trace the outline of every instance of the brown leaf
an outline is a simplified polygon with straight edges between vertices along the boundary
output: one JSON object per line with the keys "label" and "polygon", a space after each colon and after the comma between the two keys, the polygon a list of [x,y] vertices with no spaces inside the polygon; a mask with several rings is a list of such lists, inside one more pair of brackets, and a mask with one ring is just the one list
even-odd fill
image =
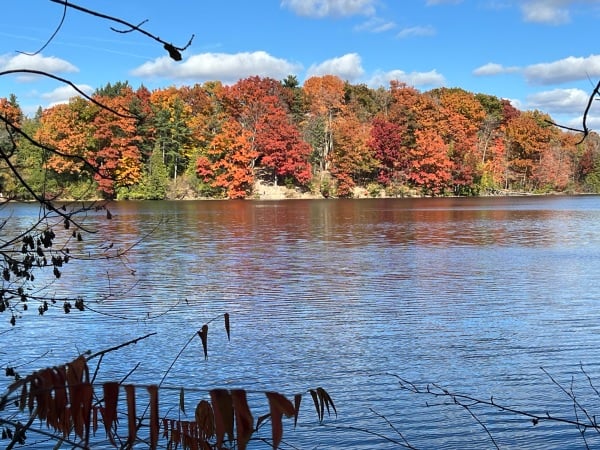
{"label": "brown leaf", "polygon": [[182,387],[180,388],[179,401],[179,410],[185,414],[185,397],[184,388]]}
{"label": "brown leaf", "polygon": [[92,409],[92,432],[95,437],[98,427],[98,413],[99,407],[95,406]]}
{"label": "brown leaf", "polygon": [[65,417],[65,412],[67,408],[68,401],[67,398],[66,375],[66,370],[65,366],[59,366],[52,369],[53,380],[54,406],[53,405],[56,415],[56,421],[55,428],[63,433],[63,436],[67,436],[70,429],[70,422]]}
{"label": "brown leaf", "polygon": [[32,413],[35,401],[35,391],[36,387],[35,386],[37,383],[34,377],[30,382],[28,398],[27,399],[27,404],[30,415]]}
{"label": "brown leaf", "polygon": [[225,313],[224,316],[225,329],[227,334],[228,339],[230,342],[230,318],[229,313]]}
{"label": "brown leaf", "polygon": [[269,403],[271,417],[272,437],[272,445],[275,450],[279,447],[283,434],[283,429],[282,418],[284,414],[287,417],[292,417],[294,414],[294,407],[290,401],[283,395],[275,392],[266,392]]}
{"label": "brown leaf", "polygon": [[198,334],[201,339],[205,358],[205,361],[207,358],[207,343],[208,325],[204,324]]}
{"label": "brown leaf", "polygon": [[85,381],[89,381],[89,372],[85,356],[81,355],[71,362],[66,365],[67,369],[67,382],[72,382],[75,384],[80,383]]}
{"label": "brown leaf", "polygon": [[253,434],[253,418],[247,402],[246,394],[246,390],[233,389],[235,390],[231,390],[232,401],[235,415],[235,421],[237,432],[238,450],[245,450],[248,442]]}
{"label": "brown leaf", "polygon": [[91,384],[87,382],[83,382],[72,387],[73,396],[71,398],[71,416],[73,423],[73,427],[75,432],[86,444],[89,440],[90,416],[92,408],[93,398],[93,388]]}
{"label": "brown leaf", "polygon": [[135,385],[125,385],[124,387],[126,392],[128,421],[128,435],[127,442],[128,446],[132,446],[135,442],[137,433],[136,422],[136,412],[135,389]]}
{"label": "brown leaf", "polygon": [[[89,373],[85,356],[81,355],[70,363],[66,364],[66,379],[68,386],[68,391],[71,407],[71,415],[75,432],[79,436],[84,439],[84,428],[90,424],[84,421],[85,411],[84,412],[85,400],[84,395],[86,391],[82,387],[82,383],[89,381]],[[92,407],[90,402],[89,408]]]}
{"label": "brown leaf", "polygon": [[255,429],[258,430],[262,424],[264,422],[270,418],[271,414],[269,413],[258,417]]}
{"label": "brown leaf", "polygon": [[215,422],[215,427],[217,443],[217,447],[221,448],[226,433],[229,440],[233,439],[234,416],[231,396],[229,391],[225,389],[212,389],[210,394]]}
{"label": "brown leaf", "polygon": [[104,403],[104,407],[102,411],[103,420],[106,434],[113,445],[116,446],[112,430],[112,427],[116,420],[117,416],[117,409],[119,390],[119,382],[108,382],[103,384]]}
{"label": "brown leaf", "polygon": [[311,395],[318,417],[319,421],[322,421],[323,417],[323,413],[321,410],[319,403],[318,395],[316,391],[310,388],[309,392]]}
{"label": "brown leaf", "polygon": [[52,398],[50,394],[51,392],[53,382],[52,369],[45,369],[39,372],[38,372],[34,382],[32,382],[32,393],[35,397],[37,405],[37,417],[44,421],[49,425],[53,425],[54,421],[54,412],[52,406]]}
{"label": "brown leaf", "polygon": [[296,394],[294,397],[294,427],[296,427],[300,408],[302,398],[302,394]]}
{"label": "brown leaf", "polygon": [[209,402],[205,400],[201,400],[196,407],[195,414],[195,419],[200,433],[200,437],[203,441],[207,441],[214,436],[215,432],[215,421],[214,417],[213,410]]}
{"label": "brown leaf", "polygon": [[334,412],[337,416],[337,411],[335,407],[334,403],[330,396],[322,387],[318,387],[316,390],[310,389],[309,391],[313,399],[314,404],[317,412],[319,421],[322,422],[324,418],[324,413],[326,408],[329,415],[331,414],[330,407]]}
{"label": "brown leaf", "polygon": [[150,429],[150,447],[152,450],[156,449],[158,443],[159,427],[159,413],[158,406],[159,404],[158,387],[157,385],[151,385],[147,387],[149,393],[150,401],[150,421],[149,425]]}
{"label": "brown leaf", "polygon": [[28,392],[27,383],[23,383],[20,396],[19,405],[19,409],[21,412],[24,411],[25,405],[27,404],[28,396]]}
{"label": "brown leaf", "polygon": [[82,384],[82,411],[83,418],[85,425],[85,434],[83,438],[86,448],[88,447],[87,443],[89,442],[91,419],[91,414],[93,405],[94,397],[94,393],[93,386],[90,382],[86,382]]}
{"label": "brown leaf", "polygon": [[331,414],[330,409],[330,405],[331,407],[337,416],[337,411],[333,402],[333,401],[330,396],[322,387],[318,387],[317,389],[317,393],[320,399],[321,407],[321,415],[323,419],[324,414],[324,410],[323,406],[324,404],[327,409],[328,415],[330,415]]}

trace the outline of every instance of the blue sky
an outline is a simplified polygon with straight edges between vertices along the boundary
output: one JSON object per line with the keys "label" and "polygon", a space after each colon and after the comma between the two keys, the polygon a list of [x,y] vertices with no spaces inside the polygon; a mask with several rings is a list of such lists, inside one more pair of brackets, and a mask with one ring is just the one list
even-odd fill
{"label": "blue sky", "polygon": [[[520,109],[539,109],[550,113],[558,123],[578,127],[589,96],[600,77],[600,48],[596,31],[600,18],[600,0],[261,0],[257,1],[141,0],[112,1],[80,0],[76,4],[137,24],[145,20],[144,29],[177,46],[184,46],[193,34],[193,42],[179,63],[170,60],[161,45],[138,33],[115,33],[109,26],[124,27],[69,9],[59,33],[40,54],[31,57],[20,52],[37,52],[60,23],[64,7],[49,0],[5,1],[0,19],[0,70],[23,68],[41,69],[69,79],[88,92],[109,82],[128,81],[134,88],[143,84],[150,89],[216,80],[231,83],[248,76],[259,75],[282,79],[293,73],[302,82],[311,75],[335,74],[352,83],[363,83],[373,87],[388,86],[391,79],[398,79],[422,91],[441,86],[456,87],[509,99]],[[40,105],[45,107],[67,99],[74,94],[71,89],[52,80],[18,76],[0,77],[0,97],[15,93],[25,112],[31,113]],[[600,110],[592,111],[588,124],[600,128]]]}

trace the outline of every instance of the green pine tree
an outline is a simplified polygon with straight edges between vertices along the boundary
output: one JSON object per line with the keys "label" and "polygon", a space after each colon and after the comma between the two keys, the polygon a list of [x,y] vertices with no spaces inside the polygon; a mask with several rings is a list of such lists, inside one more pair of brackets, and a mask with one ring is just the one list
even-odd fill
{"label": "green pine tree", "polygon": [[168,172],[163,160],[162,152],[158,146],[155,146],[150,158],[148,165],[148,171],[145,178],[146,198],[153,200],[160,200],[165,199],[169,180]]}

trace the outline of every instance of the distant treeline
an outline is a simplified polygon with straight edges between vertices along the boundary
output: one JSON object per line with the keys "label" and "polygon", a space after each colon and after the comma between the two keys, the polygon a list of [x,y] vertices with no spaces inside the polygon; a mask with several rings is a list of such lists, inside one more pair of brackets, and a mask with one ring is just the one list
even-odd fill
{"label": "distant treeline", "polygon": [[345,82],[336,76],[326,75],[307,79],[302,87],[293,75],[282,81],[252,76],[227,87],[218,82],[151,90],[141,87],[135,90],[125,81],[100,87],[90,99],[75,96],[70,102],[39,110],[35,117],[24,117],[15,96],[0,100],[0,114],[19,125],[21,135],[0,129],[0,144],[9,161],[0,161],[0,187],[3,195],[26,199],[30,195],[7,171],[7,164],[14,165],[31,188],[64,198],[162,199],[187,197],[251,198],[256,181],[297,188],[326,196],[351,197],[358,186],[373,195],[475,195],[498,192],[600,191],[600,139],[593,132],[581,143],[581,136],[554,126],[550,117],[541,111],[519,111],[506,100],[484,94],[475,94],[459,88],[440,88],[423,92],[395,81],[386,89]]}

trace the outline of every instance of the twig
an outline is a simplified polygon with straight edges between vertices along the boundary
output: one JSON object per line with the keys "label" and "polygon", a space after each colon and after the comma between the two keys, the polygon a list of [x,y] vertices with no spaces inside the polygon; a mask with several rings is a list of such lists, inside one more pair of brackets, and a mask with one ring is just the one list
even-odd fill
{"label": "twig", "polygon": [[[488,436],[494,446],[497,450],[501,450],[488,428],[476,414],[472,411],[471,407],[483,402],[478,400],[473,400],[471,406],[465,402],[459,402],[455,401],[455,403],[467,411],[471,416],[482,428]],[[455,394],[450,393],[448,390],[436,384],[431,385],[438,389],[446,395],[450,397],[456,399]],[[493,398],[489,402],[493,404]]]}
{"label": "twig", "polygon": [[552,121],[548,120],[546,121],[550,124],[566,130],[583,133],[582,139],[575,144],[578,145],[582,143],[586,138],[589,135],[590,131],[587,125],[587,118],[593,102],[596,95],[600,95],[600,80],[596,85],[591,95],[589,96],[587,105],[585,109],[582,121],[582,129],[578,129],[558,124]]}
{"label": "twig", "polygon": [[[18,442],[20,435],[26,431],[30,430],[35,433],[48,437],[52,439],[56,436],[52,433],[39,428],[34,429],[30,429],[31,425],[37,416],[37,407],[32,413],[27,423],[23,425],[19,422],[14,421],[0,418],[0,424],[7,425],[15,428],[14,436],[10,443],[7,445],[6,450],[11,450]],[[83,446],[73,441],[63,440],[67,443],[73,448],[86,448]]]}
{"label": "twig", "polygon": [[493,408],[499,411],[529,418],[535,426],[541,421],[546,421],[566,424],[587,429],[597,429],[600,427],[593,421],[586,423],[571,419],[553,416],[548,413],[544,415],[536,414],[511,407],[505,406],[494,401],[493,397],[489,400],[480,399],[469,395],[454,393],[434,384],[428,384],[425,388],[421,388],[411,383],[396,375],[390,374],[398,379],[401,389],[416,394],[426,394],[438,398],[448,398],[453,402],[450,404],[455,404],[464,407],[464,405],[471,407],[476,404]]}
{"label": "twig", "polygon": [[[140,120],[140,117],[135,115],[122,113],[102,103],[94,98],[94,97],[87,94],[74,83],[67,79],[44,71],[32,69],[12,69],[10,70],[0,71],[0,77],[2,76],[14,74],[29,74],[42,76],[54,79],[68,85],[85,98],[97,106],[118,116],[123,118]],[[13,122],[0,115],[1,120],[17,131],[20,130],[13,123]],[[53,149],[48,149],[53,152],[59,153]]]}
{"label": "twig", "polygon": [[97,357],[119,349],[132,344],[135,344],[140,341],[147,338],[157,334],[157,332],[153,332],[134,339],[118,345],[98,352],[91,355],[86,358],[87,361]]}
{"label": "twig", "polygon": [[372,408],[370,408],[370,411],[385,421],[391,429],[399,435],[405,443],[406,447],[411,449],[413,448],[403,434],[383,415],[377,412]]}
{"label": "twig", "polygon": [[137,31],[150,38],[162,44],[164,49],[168,52],[170,57],[176,61],[180,61],[182,59],[181,52],[186,50],[191,45],[195,35],[192,35],[187,44],[183,47],[177,47],[172,44],[165,41],[143,29],[139,27],[147,21],[140,22],[140,25],[135,25],[122,19],[112,16],[97,12],[69,2],[66,0],[49,0],[55,3],[63,5],[72,8],[90,15],[118,23],[129,28],[127,31],[120,31],[110,28],[114,31],[122,33]]}
{"label": "twig", "polygon": [[67,5],[64,5],[63,12],[61,19],[57,27],[50,37],[48,39],[44,45],[36,51],[32,53],[17,51],[19,53],[24,54],[28,56],[34,56],[40,53],[48,46],[58,33],[59,31],[62,27],[66,17],[67,7]]}
{"label": "twig", "polygon": [[341,426],[337,425],[323,424],[322,426],[329,428],[340,430],[345,430],[345,431],[349,430],[356,431],[375,436],[383,439],[388,442],[396,444],[403,448],[411,449],[412,450],[417,448],[406,443],[389,437],[381,433],[366,429],[359,428],[354,426]]}
{"label": "twig", "polygon": [[[593,420],[587,411],[579,402],[576,398],[573,392],[573,384],[574,380],[572,376],[571,383],[571,387],[569,391],[559,383],[557,381],[547,370],[542,367],[540,368],[549,378],[553,384],[554,384],[573,401],[574,407],[584,413],[587,418],[592,425],[595,425]],[[577,420],[578,424],[581,421]]]}

